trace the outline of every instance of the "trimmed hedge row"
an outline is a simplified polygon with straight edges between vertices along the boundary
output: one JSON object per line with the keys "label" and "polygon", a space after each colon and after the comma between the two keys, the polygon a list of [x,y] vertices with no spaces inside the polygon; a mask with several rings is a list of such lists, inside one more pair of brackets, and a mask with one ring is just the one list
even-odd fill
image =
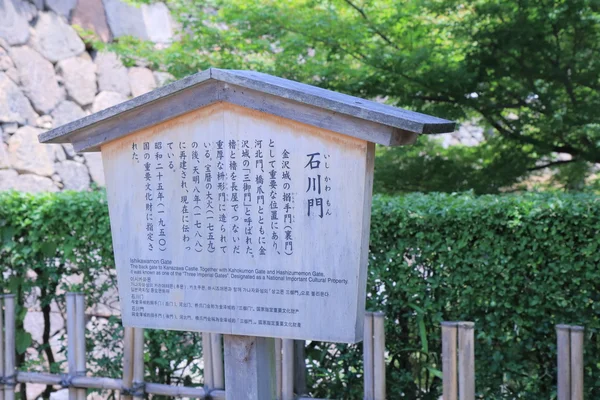
{"label": "trimmed hedge row", "polygon": [[[550,399],[556,396],[556,354],[555,325],[561,322],[586,326],[585,360],[586,398],[600,398],[600,343],[597,338],[600,321],[600,258],[598,234],[600,230],[600,202],[597,196],[585,194],[537,194],[476,197],[472,195],[414,194],[401,197],[375,196],[373,204],[367,308],[387,312],[386,335],[388,351],[388,392],[390,398],[438,400],[441,391],[440,366],[440,322],[444,320],[470,320],[476,323],[476,383],[478,396],[483,399]],[[81,275],[84,281],[74,289],[84,290],[93,302],[115,284],[106,198],[102,192],[31,195],[0,193],[0,287],[24,297],[35,291],[48,311],[52,299],[63,305],[63,298],[55,294],[58,288],[68,286],[62,277],[71,274]],[[309,362],[309,384],[315,397],[362,399],[361,346],[334,346],[313,341],[306,346]],[[201,354],[197,335],[173,332],[147,331],[148,379],[169,383],[186,382],[200,370],[192,362],[182,371],[180,367]],[[107,355],[93,360],[98,371],[114,376],[119,374],[120,357]],[[118,320],[108,320],[111,331],[92,339],[99,346],[111,346],[118,351]],[[28,346],[36,346],[48,355],[47,346],[30,342],[32,338],[20,331],[19,350],[22,354]],[[20,310],[19,319],[23,320],[26,310]]]}

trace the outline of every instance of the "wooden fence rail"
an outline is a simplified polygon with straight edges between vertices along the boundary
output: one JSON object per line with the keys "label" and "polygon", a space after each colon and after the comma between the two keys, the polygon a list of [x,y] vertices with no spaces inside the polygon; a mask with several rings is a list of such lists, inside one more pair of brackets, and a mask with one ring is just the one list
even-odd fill
{"label": "wooden fence rail", "polygon": [[[442,322],[442,358],[443,380],[443,400],[475,400],[475,369],[474,346],[474,324],[470,322]],[[583,354],[584,328],[580,326],[557,325],[557,383],[558,400],[583,400]]]}
{"label": "wooden fence rail", "polygon": [[[16,371],[15,328],[15,295],[0,296],[0,400],[14,400],[16,384],[21,383],[29,383],[59,386],[69,389],[69,400],[85,400],[88,389],[120,391],[121,399],[143,398],[145,394],[149,394],[212,400],[226,400],[223,357],[223,345],[222,334],[202,333],[204,373],[204,387],[173,386],[148,382],[144,382],[144,333],[142,328],[124,328],[123,351],[123,374],[121,379],[86,376],[85,321],[85,299],[82,293],[66,293],[67,358],[68,374],[56,374]],[[291,339],[275,339],[277,390],[277,400],[320,400],[305,396],[306,388],[304,341],[295,341]],[[383,313],[366,313],[365,322],[365,333],[368,325],[371,333],[365,336],[365,360],[370,360],[365,366],[365,376],[382,377],[365,382],[365,400],[385,400],[385,360],[384,317]]]}

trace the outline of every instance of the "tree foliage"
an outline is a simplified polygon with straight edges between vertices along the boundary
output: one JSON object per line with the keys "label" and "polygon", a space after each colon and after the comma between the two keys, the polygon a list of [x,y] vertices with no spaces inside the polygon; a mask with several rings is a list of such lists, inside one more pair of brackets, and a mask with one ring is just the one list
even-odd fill
{"label": "tree foliage", "polygon": [[[162,52],[129,38],[112,46],[130,61],[140,57],[180,77],[210,67],[254,69],[363,97],[370,98],[452,119],[462,120],[477,118],[480,124],[494,131],[494,141],[482,147],[477,170],[461,168],[471,171],[479,192],[496,192],[498,181],[494,175],[506,173],[502,184],[515,184],[531,173],[547,166],[561,171],[555,176],[569,188],[580,188],[592,165],[600,161],[600,56],[600,3],[595,0],[220,0],[169,0],[169,4],[181,25],[181,33],[177,41]],[[481,167],[493,174],[490,187],[480,187],[478,174]],[[431,170],[435,182],[441,180],[446,172]],[[398,169],[397,176],[406,175],[407,171]],[[465,165],[472,165],[472,159],[466,158]],[[434,189],[447,190],[448,184]],[[492,172],[492,164],[500,167]],[[568,155],[557,159],[557,154]]]}

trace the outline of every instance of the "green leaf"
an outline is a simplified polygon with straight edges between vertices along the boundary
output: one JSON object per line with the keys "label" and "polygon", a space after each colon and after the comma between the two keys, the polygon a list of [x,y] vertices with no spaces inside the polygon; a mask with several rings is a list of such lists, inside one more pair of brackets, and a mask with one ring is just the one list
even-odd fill
{"label": "green leaf", "polygon": [[32,343],[32,337],[30,333],[26,331],[19,331],[16,335],[15,340],[15,344],[17,353],[20,354],[24,354],[31,345]]}

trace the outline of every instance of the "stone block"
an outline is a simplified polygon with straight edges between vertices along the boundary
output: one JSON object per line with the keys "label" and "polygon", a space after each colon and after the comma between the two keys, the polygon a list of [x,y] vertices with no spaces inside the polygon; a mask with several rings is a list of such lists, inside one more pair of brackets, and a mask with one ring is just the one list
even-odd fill
{"label": "stone block", "polygon": [[104,174],[101,153],[83,153],[89,172],[94,183],[95,183],[99,186],[105,186],[105,179]]}
{"label": "stone block", "polygon": [[28,125],[17,130],[17,132],[8,139],[8,147],[9,161],[12,168],[22,173],[31,173],[44,176],[51,176],[54,172],[54,161],[56,157],[56,149],[61,145],[54,145],[40,144],[38,140],[38,135],[42,131]]}
{"label": "stone block", "polygon": [[54,63],[80,54],[85,51],[85,46],[75,30],[56,14],[51,12],[43,12],[39,14],[38,20],[32,33],[32,46],[47,59]]}
{"label": "stone block", "polygon": [[133,67],[129,69],[128,73],[132,94],[135,98],[136,97],[156,89],[156,83],[152,71],[147,68],[139,67]]}
{"label": "stone block", "polygon": [[28,42],[30,34],[27,16],[23,9],[19,6],[20,0],[1,0],[0,7],[0,38],[4,39],[9,45],[21,45]]}
{"label": "stone block", "polygon": [[97,91],[96,76],[96,65],[90,60],[80,57],[72,57],[58,62],[56,69],[58,73],[62,76],[64,85],[66,89],[68,97],[72,99],[80,105],[85,106],[91,104],[95,97]]}
{"label": "stone block", "polygon": [[0,72],[0,123],[17,123],[23,125],[28,123],[33,124],[37,117],[28,99],[14,82],[4,73]]}
{"label": "stone block", "polygon": [[59,88],[54,70],[53,65],[36,51],[26,46],[13,47],[9,53],[18,70],[23,90],[35,109],[42,114],[48,114],[64,97],[64,91]]}
{"label": "stone block", "polygon": [[92,112],[94,113],[98,112],[115,105],[123,102],[128,99],[120,93],[115,92],[103,91],[98,94],[95,99],[92,105]]}
{"label": "stone block", "polygon": [[70,160],[66,160],[56,164],[56,171],[62,179],[63,187],[64,190],[76,190],[81,191],[89,188],[90,182],[90,176],[87,168],[85,165],[75,161]]}
{"label": "stone block", "polygon": [[98,89],[100,92],[105,91],[118,92],[125,96],[129,96],[131,92],[127,68],[126,70],[121,61],[115,53],[105,52],[99,52],[94,60],[97,67]]}
{"label": "stone block", "polygon": [[46,5],[49,9],[62,16],[69,20],[72,10],[76,7],[77,0],[45,0]]}
{"label": "stone block", "polygon": [[54,120],[54,127],[58,127],[78,119],[83,118],[87,114],[77,104],[71,101],[66,100],[62,102],[52,111],[51,115]]}
{"label": "stone block", "polygon": [[104,7],[102,0],[78,0],[72,15],[71,24],[80,26],[81,28],[95,32],[98,37],[104,42],[109,42],[111,39],[111,35],[106,18]]}

